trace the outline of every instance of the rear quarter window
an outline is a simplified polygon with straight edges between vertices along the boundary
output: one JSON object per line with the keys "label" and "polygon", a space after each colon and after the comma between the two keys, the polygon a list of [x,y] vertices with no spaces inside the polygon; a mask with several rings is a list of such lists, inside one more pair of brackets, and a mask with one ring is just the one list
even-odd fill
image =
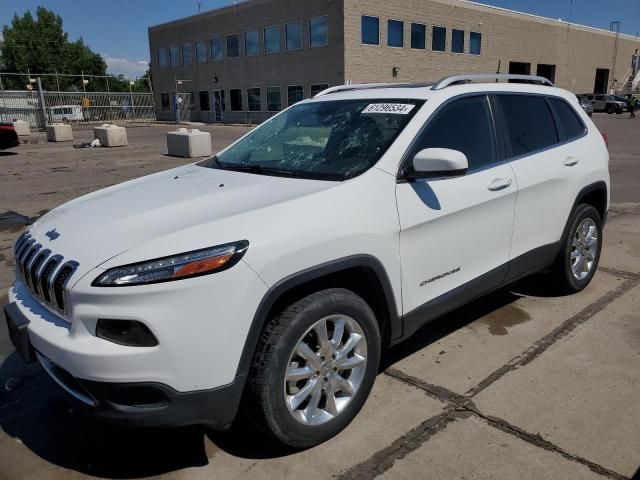
{"label": "rear quarter window", "polygon": [[581,137],[584,135],[586,128],[584,124],[575,111],[565,100],[558,98],[550,98],[549,100],[556,114],[556,116],[559,122],[559,128],[561,137],[561,141],[566,141],[576,139]]}
{"label": "rear quarter window", "polygon": [[559,143],[559,138],[552,112],[543,96],[510,94],[497,96],[498,103],[502,110],[507,128],[507,144],[510,148],[512,158],[534,153]]}

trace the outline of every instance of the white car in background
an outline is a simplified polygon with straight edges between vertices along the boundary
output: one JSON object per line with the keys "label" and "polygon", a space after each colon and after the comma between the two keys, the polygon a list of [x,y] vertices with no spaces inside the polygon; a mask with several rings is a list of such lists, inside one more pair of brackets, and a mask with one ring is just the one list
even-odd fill
{"label": "white car in background", "polygon": [[68,123],[79,122],[84,121],[84,117],[82,107],[78,105],[62,105],[58,106],[50,107],[49,112],[52,123]]}
{"label": "white car in background", "polygon": [[[297,447],[308,447],[327,440],[347,426],[361,409],[376,379],[382,350],[403,340],[430,321],[478,297],[533,273],[548,269],[550,279],[566,292],[579,292],[591,281],[598,264],[609,201],[608,151],[605,141],[571,92],[553,87],[545,78],[513,75],[462,75],[423,85],[352,85],[331,88],[276,115],[211,159],[112,186],[68,202],[40,218],[20,236],[15,246],[17,273],[5,311],[13,343],[26,361],[38,360],[53,379],[95,415],[135,425],[181,425],[198,423],[222,430],[232,424],[244,397],[248,415],[281,442]],[[530,83],[495,83],[496,78]]]}

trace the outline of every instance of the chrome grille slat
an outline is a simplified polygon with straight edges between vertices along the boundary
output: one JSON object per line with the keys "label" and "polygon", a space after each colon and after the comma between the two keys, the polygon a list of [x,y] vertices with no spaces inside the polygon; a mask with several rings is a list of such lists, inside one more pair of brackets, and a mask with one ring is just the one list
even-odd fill
{"label": "chrome grille slat", "polygon": [[14,251],[16,262],[16,269],[25,285],[34,297],[38,299],[44,305],[65,315],[68,313],[67,296],[67,286],[79,265],[78,262],[72,261],[63,262],[64,258],[58,254],[53,254],[50,249],[43,249],[43,246],[34,239],[30,233],[25,232],[19,237],[14,246]]}

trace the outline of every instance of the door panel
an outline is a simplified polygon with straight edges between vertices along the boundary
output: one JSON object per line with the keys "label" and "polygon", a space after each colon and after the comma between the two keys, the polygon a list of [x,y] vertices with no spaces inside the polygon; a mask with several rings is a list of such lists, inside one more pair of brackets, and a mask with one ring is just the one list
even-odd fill
{"label": "door panel", "polygon": [[[397,184],[397,199],[401,225],[400,242],[403,276],[403,308],[405,313],[412,311],[423,304],[508,262],[513,225],[513,219],[517,189],[514,181],[504,188],[493,190],[489,188],[498,180],[515,178],[510,165],[505,164],[456,178]],[[497,285],[487,285],[488,291]]]}

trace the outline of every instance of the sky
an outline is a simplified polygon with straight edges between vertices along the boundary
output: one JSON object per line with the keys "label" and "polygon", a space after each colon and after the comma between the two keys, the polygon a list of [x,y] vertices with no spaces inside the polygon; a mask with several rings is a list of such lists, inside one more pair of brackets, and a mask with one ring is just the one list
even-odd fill
{"label": "sky", "polygon": [[[62,16],[64,27],[72,40],[82,37],[89,47],[104,57],[110,73],[134,77],[141,75],[146,71],[149,58],[147,27],[198,13],[198,1],[203,11],[234,3],[232,0],[111,0],[107,1],[87,0],[0,0],[0,26],[10,23],[14,14],[22,15],[27,9],[35,12],[37,6],[42,5]],[[558,19],[568,20],[571,11],[571,22],[607,29],[611,21],[621,20],[621,32],[636,36],[640,30],[640,0],[573,0],[573,9],[570,0],[480,0],[483,3]]]}

